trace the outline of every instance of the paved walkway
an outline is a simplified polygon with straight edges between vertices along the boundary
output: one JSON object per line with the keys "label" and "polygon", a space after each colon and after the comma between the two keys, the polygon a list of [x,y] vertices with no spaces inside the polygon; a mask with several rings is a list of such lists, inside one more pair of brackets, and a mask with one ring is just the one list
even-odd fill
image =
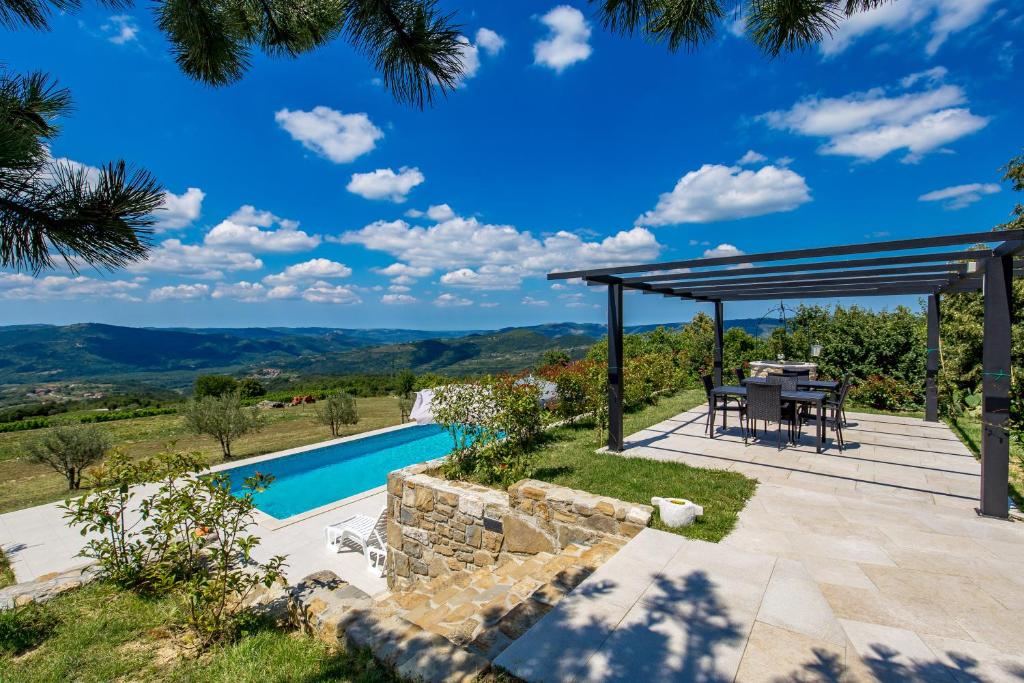
{"label": "paved walkway", "polygon": [[527,681],[810,681],[909,680],[963,682],[1024,680],[1024,523],[979,518],[974,512],[979,484],[979,464],[946,426],[895,417],[849,414],[848,449],[841,455],[834,447],[819,455],[810,440],[777,452],[772,432],[763,444],[744,446],[735,429],[711,441],[702,435],[705,415],[701,407],[631,436],[626,454],[743,472],[762,481],[733,533],[716,545],[649,529],[639,534],[495,661]]}

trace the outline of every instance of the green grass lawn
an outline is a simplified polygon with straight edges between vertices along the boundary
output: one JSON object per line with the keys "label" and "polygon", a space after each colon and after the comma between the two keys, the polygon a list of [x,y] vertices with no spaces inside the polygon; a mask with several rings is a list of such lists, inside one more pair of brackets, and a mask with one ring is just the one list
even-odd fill
{"label": "green grass lawn", "polygon": [[[693,538],[718,542],[734,528],[738,515],[754,492],[757,482],[738,473],[692,467],[682,464],[623,457],[595,452],[601,444],[593,425],[582,424],[557,428],[551,432],[549,440],[537,454],[534,478],[565,486],[636,503],[650,504],[652,496],[687,498],[704,506],[705,514],[692,525],[678,529],[670,529],[664,526],[656,514],[650,526]],[[704,391],[688,390],[663,398],[656,404],[626,415],[624,419],[624,433],[628,435],[667,419],[704,402]]]}
{"label": "green grass lawn", "polygon": [[[25,447],[28,442],[41,436],[46,430],[31,430],[0,434],[0,513],[64,499],[68,494],[64,478],[46,466],[29,461],[25,456]],[[98,428],[107,431],[116,446],[139,458],[149,456],[164,450],[190,451],[199,452],[210,464],[222,462],[220,448],[212,438],[191,435],[185,428],[181,415],[171,414],[132,419],[98,424]],[[232,448],[236,459],[243,458],[310,444],[332,438],[329,429],[316,422],[313,405],[263,411],[268,422],[261,432],[240,439]],[[398,399],[394,397],[357,398],[360,419],[357,425],[345,427],[342,436],[398,424],[399,419]]]}
{"label": "green grass lawn", "polygon": [[15,579],[13,571],[10,565],[10,560],[0,547],[0,588],[6,587],[15,583]]}
{"label": "green grass lawn", "polygon": [[361,683],[387,683],[398,680],[391,669],[364,653],[332,652],[323,644],[296,632],[259,627],[230,645],[217,648],[197,659],[180,653],[171,646],[170,629],[174,623],[175,606],[169,599],[144,599],[99,582],[41,606],[0,613],[0,679],[7,683],[65,681],[99,682],[118,681],[246,682],[267,683],[290,681],[357,681]]}

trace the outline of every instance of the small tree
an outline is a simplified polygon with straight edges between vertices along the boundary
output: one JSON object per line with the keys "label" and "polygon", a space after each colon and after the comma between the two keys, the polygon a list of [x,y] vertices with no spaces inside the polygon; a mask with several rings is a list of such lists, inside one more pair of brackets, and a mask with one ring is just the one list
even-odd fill
{"label": "small tree", "polygon": [[233,442],[249,433],[259,431],[263,425],[263,420],[257,409],[247,409],[242,406],[241,399],[237,391],[221,396],[206,396],[200,399],[193,399],[187,403],[183,411],[183,416],[188,429],[198,435],[207,435],[216,439],[221,446],[224,459],[232,458],[231,447]]}
{"label": "small tree", "polygon": [[545,351],[541,359],[541,366],[567,366],[571,361],[571,357],[564,349],[553,348]]}
{"label": "small tree", "polygon": [[329,395],[315,406],[314,410],[318,421],[322,424],[330,428],[332,436],[337,437],[342,426],[357,424],[359,417],[355,399],[350,395],[344,392],[340,392]]}
{"label": "small tree", "polygon": [[194,397],[198,399],[208,396],[219,397],[231,393],[241,390],[238,381],[231,377],[226,375],[203,375],[196,378],[194,385]]}
{"label": "small tree", "polygon": [[400,396],[407,397],[415,390],[416,376],[410,369],[403,369],[397,376],[397,380],[398,392]]}
{"label": "small tree", "polygon": [[83,470],[90,465],[99,461],[111,446],[110,440],[106,433],[98,428],[79,425],[56,426],[46,434],[28,445],[28,451],[31,459],[36,462],[48,465],[67,479],[69,491],[80,489]]}
{"label": "small tree", "polygon": [[259,380],[253,377],[247,377],[238,382],[238,390],[242,398],[256,398],[266,394],[266,389]]}

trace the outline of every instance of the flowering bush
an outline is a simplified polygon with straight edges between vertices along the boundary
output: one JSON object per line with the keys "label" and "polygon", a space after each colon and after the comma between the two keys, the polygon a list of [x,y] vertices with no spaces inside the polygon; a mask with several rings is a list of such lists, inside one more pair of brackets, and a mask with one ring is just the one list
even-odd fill
{"label": "flowering bush", "polygon": [[916,391],[907,383],[891,378],[878,375],[871,375],[856,386],[851,391],[851,398],[857,403],[882,410],[911,410],[920,407],[920,392]]}
{"label": "flowering bush", "polygon": [[529,471],[531,450],[541,430],[542,416],[539,387],[533,383],[518,382],[515,376],[487,377],[475,384],[452,384],[436,389],[432,405],[435,420],[447,429],[453,438],[455,450],[446,458],[443,470],[449,478],[476,476],[489,483],[509,484],[525,476]]}

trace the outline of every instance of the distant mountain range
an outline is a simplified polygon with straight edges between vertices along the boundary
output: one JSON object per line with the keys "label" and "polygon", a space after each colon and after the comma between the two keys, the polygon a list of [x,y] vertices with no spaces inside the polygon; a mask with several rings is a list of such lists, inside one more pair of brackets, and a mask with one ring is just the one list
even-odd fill
{"label": "distant mountain range", "polygon": [[[315,328],[137,328],[89,323],[62,326],[46,325],[0,326],[0,385],[24,385],[70,381],[143,384],[164,388],[186,388],[196,375],[205,373],[326,375],[392,371],[404,368],[458,374],[511,371],[534,365],[546,349],[561,348],[577,358],[606,333],[604,325],[588,323],[559,323],[494,330],[439,330]],[[727,327],[742,327],[752,334],[764,334],[780,324],[775,320],[745,319],[727,321]],[[659,325],[630,326],[629,332],[652,330]],[[671,323],[663,326],[675,327],[684,323]]]}

